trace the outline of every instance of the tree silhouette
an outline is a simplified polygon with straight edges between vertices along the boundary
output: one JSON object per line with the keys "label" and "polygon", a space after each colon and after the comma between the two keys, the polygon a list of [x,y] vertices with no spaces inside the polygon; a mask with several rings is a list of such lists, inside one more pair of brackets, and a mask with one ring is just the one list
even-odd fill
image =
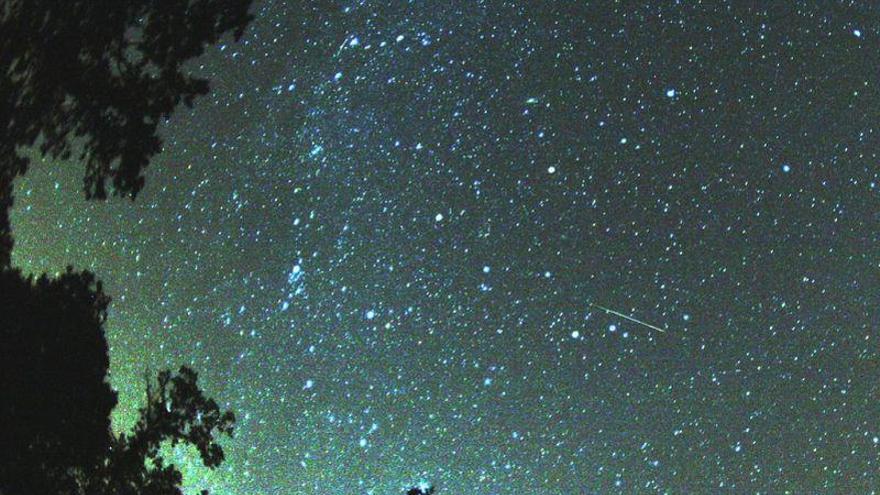
{"label": "tree silhouette", "polygon": [[47,494],[67,494],[82,493],[178,495],[182,476],[174,466],[166,465],[158,452],[163,442],[191,444],[197,449],[204,464],[210,468],[218,466],[224,459],[223,449],[215,442],[215,434],[232,434],[233,413],[223,411],[199,389],[195,372],[183,366],[176,375],[166,371],[159,373],[156,386],[147,386],[147,399],[133,432],[116,436],[110,431],[110,414],[116,403],[116,394],[107,383],[108,349],[103,330],[109,298],[102,292],[100,283],[88,272],[76,273],[70,268],[54,280],[46,276],[24,278],[16,269],[0,271],[0,313],[3,317],[0,336],[0,437],[0,493],[10,495],[40,493]]}
{"label": "tree silhouette", "polygon": [[112,194],[134,198],[144,185],[143,171],[161,147],[156,128],[182,102],[190,107],[195,97],[208,92],[208,81],[185,74],[184,63],[202,54],[206,46],[217,42],[225,33],[232,32],[237,40],[252,17],[247,13],[252,0],[117,0],[103,3],[91,0],[0,0],[0,96],[0,123],[4,124],[0,142],[0,266],[8,266],[12,244],[9,209],[12,205],[13,180],[26,172],[30,161],[22,151],[33,146],[44,156],[67,159],[75,152],[85,165],[84,190],[87,198],[105,199],[108,179],[112,184]]}
{"label": "tree silhouette", "polygon": [[426,487],[420,486],[412,487],[407,491],[406,495],[434,495],[435,491],[434,487],[430,485]]}
{"label": "tree silhouette", "polygon": [[112,450],[104,468],[88,487],[96,493],[119,494],[134,494],[177,495],[182,493],[179,487],[182,481],[182,474],[172,465],[166,465],[158,450],[164,442],[170,442],[171,447],[181,443],[188,443],[197,449],[204,465],[210,469],[220,465],[224,459],[224,452],[214,439],[215,432],[232,436],[234,416],[231,412],[221,412],[216,402],[205,397],[198,386],[196,372],[186,367],[181,367],[178,373],[173,375],[168,371],[159,372],[157,388],[147,385],[147,405],[140,410],[140,418],[132,433],[115,438]]}
{"label": "tree silhouette", "polygon": [[92,273],[68,270],[57,278],[25,276],[10,266],[13,238],[8,214],[13,202],[13,181],[28,171],[30,155],[67,159],[75,155],[85,166],[83,188],[87,199],[106,199],[109,187],[112,194],[134,199],[144,184],[143,171],[161,147],[156,128],[181,102],[191,106],[195,97],[207,93],[208,81],[187,75],[183,65],[230,31],[237,40],[252,17],[247,13],[252,0],[118,0],[107,2],[88,0],[0,0],[0,273],[0,495],[47,494],[179,494],[182,477],[177,468],[161,459],[160,445],[186,443],[196,447],[204,464],[212,469],[223,461],[223,451],[214,439],[217,434],[231,435],[234,418],[201,392],[195,372],[183,366],[177,373],[161,372],[155,386],[148,386],[147,401],[132,433],[114,436],[110,428],[110,415],[118,398],[107,382],[109,359],[104,327],[109,299]]}
{"label": "tree silhouette", "polygon": [[3,323],[0,329],[0,440],[0,492],[11,495],[19,493],[72,493],[74,480],[64,473],[79,468],[87,477],[107,453],[112,442],[109,415],[116,402],[116,395],[105,381],[109,360],[102,326],[105,318],[108,299],[90,273],[74,273],[69,267],[67,272],[54,280],[42,275],[39,279],[25,278],[16,270],[0,271],[0,313]]}

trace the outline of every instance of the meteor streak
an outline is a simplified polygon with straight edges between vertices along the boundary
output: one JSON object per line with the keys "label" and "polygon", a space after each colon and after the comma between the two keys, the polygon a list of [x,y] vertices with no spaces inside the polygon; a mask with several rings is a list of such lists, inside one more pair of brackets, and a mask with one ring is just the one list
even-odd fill
{"label": "meteor streak", "polygon": [[656,326],[637,319],[628,315],[619,312],[602,306],[594,303],[589,303],[590,306],[593,306],[605,311],[607,313],[619,316],[628,320],[644,326],[658,331],[662,333],[666,333],[666,330],[662,328]]}

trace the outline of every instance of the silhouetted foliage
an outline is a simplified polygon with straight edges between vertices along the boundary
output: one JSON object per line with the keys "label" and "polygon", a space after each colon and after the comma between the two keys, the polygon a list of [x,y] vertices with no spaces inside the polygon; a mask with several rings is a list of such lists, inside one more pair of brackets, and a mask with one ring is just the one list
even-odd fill
{"label": "silhouetted foliage", "polygon": [[109,414],[116,403],[116,395],[105,380],[109,364],[108,349],[102,328],[109,299],[101,292],[101,286],[90,273],[75,273],[70,269],[58,278],[23,278],[19,272],[7,269],[0,272],[0,341],[0,486],[0,492],[10,495],[21,493],[72,493],[74,480],[65,474],[71,469],[78,468],[89,477],[107,454],[112,442]]}
{"label": "silhouetted foliage", "polygon": [[432,485],[425,488],[419,486],[410,488],[405,495],[432,495],[435,493],[435,489]]}
{"label": "silhouetted foliage", "polygon": [[109,359],[103,326],[109,299],[101,290],[101,284],[88,272],[76,273],[70,268],[58,278],[25,278],[16,270],[0,270],[0,342],[0,492],[6,495],[33,494],[180,494],[181,474],[174,466],[166,465],[158,452],[163,442],[191,444],[198,450],[205,465],[213,469],[223,461],[224,452],[214,439],[217,434],[231,435],[234,418],[231,412],[222,412],[213,400],[206,398],[198,386],[196,373],[184,366],[175,374],[160,371],[156,385],[147,387],[147,402],[140,412],[140,419],[131,433],[117,436],[110,431],[110,414],[116,403],[116,395],[107,382]]}
{"label": "silhouetted foliage", "polygon": [[3,130],[0,139],[0,266],[8,266],[12,242],[8,215],[12,202],[13,180],[26,172],[29,164],[21,149],[34,146],[45,156],[66,159],[76,152],[85,165],[84,187],[86,198],[107,198],[107,180],[111,180],[114,195],[135,197],[144,184],[143,170],[161,146],[156,127],[182,102],[190,106],[195,97],[208,92],[208,81],[186,74],[183,64],[203,53],[205,47],[231,31],[237,40],[252,17],[247,13],[252,0],[0,0],[0,120]]}
{"label": "silhouetted foliage", "polygon": [[161,372],[155,385],[148,387],[147,402],[132,433],[116,436],[110,430],[110,415],[118,398],[107,382],[109,359],[104,327],[109,299],[92,273],[68,271],[57,277],[26,277],[9,266],[13,241],[9,220],[14,179],[26,173],[32,153],[65,160],[75,154],[85,164],[84,189],[86,198],[106,199],[110,180],[112,194],[134,198],[144,185],[143,171],[161,146],[156,127],[182,102],[190,106],[194,98],[209,91],[207,81],[188,75],[182,66],[228,32],[239,38],[252,17],[247,13],[252,0],[0,0],[0,220],[0,495],[61,494],[180,494],[181,472],[161,459],[160,445],[193,444],[205,465],[212,468],[223,462],[223,452],[214,435],[231,434],[234,417],[205,396],[197,385],[195,372],[183,366],[177,373]]}
{"label": "silhouetted foliage", "polygon": [[160,454],[160,447],[167,441],[172,447],[184,442],[197,448],[204,466],[215,469],[224,459],[224,451],[215,440],[215,434],[232,435],[235,418],[231,411],[222,412],[214,400],[205,397],[197,384],[197,373],[186,367],[181,367],[177,374],[164,371],[159,373],[157,387],[147,386],[147,405],[140,410],[140,418],[132,433],[116,438],[105,469],[97,478],[97,486],[91,486],[95,493],[122,494],[181,495],[182,474],[172,465],[166,465]]}

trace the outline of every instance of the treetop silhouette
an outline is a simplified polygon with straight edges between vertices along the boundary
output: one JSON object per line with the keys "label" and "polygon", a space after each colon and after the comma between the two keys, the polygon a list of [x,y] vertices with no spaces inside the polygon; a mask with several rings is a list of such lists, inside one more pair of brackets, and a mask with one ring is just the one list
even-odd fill
{"label": "treetop silhouette", "polygon": [[407,491],[406,495],[434,495],[435,491],[434,486],[429,486],[425,487],[421,486],[416,486],[411,488]]}
{"label": "treetop silhouette", "polygon": [[0,313],[3,322],[0,332],[0,444],[0,491],[13,495],[27,488],[33,493],[71,493],[73,480],[63,474],[79,465],[85,475],[91,474],[111,446],[110,413],[116,402],[116,394],[105,380],[109,362],[107,345],[102,328],[109,300],[103,293],[100,285],[89,272],[76,273],[69,269],[59,277],[24,278],[15,270],[0,270]]}
{"label": "treetop silhouette", "polygon": [[159,451],[163,443],[194,445],[205,465],[212,469],[223,461],[224,453],[214,437],[232,434],[234,416],[203,395],[195,372],[183,366],[177,373],[160,372],[156,385],[148,387],[147,400],[136,426],[130,434],[116,435],[110,430],[110,415],[118,398],[107,382],[109,359],[104,327],[109,299],[92,273],[68,270],[57,278],[24,276],[10,265],[13,240],[8,213],[13,203],[13,180],[27,172],[33,154],[60,159],[77,158],[85,164],[83,188],[87,199],[105,199],[109,193],[134,199],[144,184],[143,171],[161,147],[156,128],[181,102],[191,106],[194,98],[209,91],[207,81],[187,74],[183,66],[228,32],[239,38],[252,17],[247,13],[252,0],[119,0],[104,2],[89,0],[0,0],[0,265],[0,495],[47,494],[132,494],[179,495],[182,475],[174,465],[166,464]]}
{"label": "treetop silhouette", "polygon": [[0,80],[0,121],[3,125],[0,149],[0,266],[8,266],[12,242],[9,221],[14,179],[26,172],[30,161],[21,151],[33,146],[45,157],[68,159],[76,152],[85,167],[83,188],[87,198],[106,199],[110,180],[113,195],[134,198],[144,185],[143,171],[162,146],[156,128],[182,102],[191,107],[195,97],[208,93],[208,81],[185,73],[184,63],[202,54],[207,45],[216,43],[224,34],[231,32],[237,41],[252,18],[248,12],[252,0],[121,0],[102,2],[87,0],[0,0],[0,66],[5,70]]}
{"label": "treetop silhouette", "polygon": [[110,414],[118,398],[107,382],[109,359],[103,326],[109,299],[101,290],[101,285],[90,272],[78,273],[69,268],[58,278],[23,278],[17,270],[0,270],[0,314],[3,324],[0,328],[0,439],[0,492],[10,495],[34,493],[55,494],[136,494],[180,495],[181,473],[172,465],[165,465],[159,449],[166,441],[172,446],[185,442],[196,448],[204,465],[210,468],[220,465],[225,453],[216,441],[216,435],[233,435],[234,414],[221,411],[216,401],[205,397],[198,385],[196,372],[183,366],[175,375],[167,371],[160,372],[155,387],[148,383],[146,403],[132,432],[116,436],[110,430]]}
{"label": "treetop silhouette", "polygon": [[[233,434],[234,415],[203,394],[194,371],[184,366],[175,373],[161,371],[155,383],[148,381],[146,402],[132,431],[117,435],[110,430],[110,415],[118,400],[107,380],[109,356],[104,327],[110,300],[93,274],[68,269],[57,278],[25,276],[10,266],[13,239],[9,218],[15,179],[27,172],[33,154],[55,159],[77,159],[85,165],[83,188],[86,199],[106,199],[109,194],[134,199],[144,185],[144,170],[161,147],[157,127],[181,103],[191,106],[195,98],[208,92],[208,81],[188,75],[183,66],[229,32],[238,40],[252,17],[248,13],[252,0],[0,0],[0,142],[0,495],[181,495],[182,473],[162,457],[162,446],[184,444],[195,447],[204,465],[214,469],[225,460],[217,436]],[[409,489],[408,495],[434,495],[434,487]]]}
{"label": "treetop silhouette", "polygon": [[167,441],[172,447],[184,442],[196,448],[204,465],[209,468],[215,468],[224,461],[224,451],[215,439],[215,435],[232,436],[235,418],[232,412],[222,412],[214,400],[206,398],[197,384],[197,373],[183,366],[175,375],[167,371],[160,371],[155,389],[148,381],[146,405],[140,409],[140,418],[132,433],[115,438],[114,446],[103,471],[91,486],[95,493],[120,494],[130,493],[134,494],[181,495],[182,474],[172,465],[166,465],[160,454],[160,447]]}

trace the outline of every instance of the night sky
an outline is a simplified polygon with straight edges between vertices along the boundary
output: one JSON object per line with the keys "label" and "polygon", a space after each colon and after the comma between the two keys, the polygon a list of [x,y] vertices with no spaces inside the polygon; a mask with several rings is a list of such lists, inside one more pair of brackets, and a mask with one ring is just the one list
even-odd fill
{"label": "night sky", "polygon": [[[226,443],[228,461],[215,472],[193,468],[195,455],[179,449],[191,485],[226,494],[399,494],[406,485],[429,480],[444,494],[539,495],[610,493],[871,493],[880,486],[880,246],[880,26],[880,8],[872,3],[749,7],[753,2],[667,2],[649,7],[630,2],[451,1],[345,2],[307,7],[269,0],[254,5],[255,20],[241,42],[213,46],[191,69],[212,79],[212,91],[162,127],[166,147],[147,171],[146,187],[136,201],[84,202],[81,164],[35,164],[17,187],[14,263],[30,272],[59,271],[68,263],[97,272],[114,300],[108,324],[113,384],[121,391],[116,427],[130,426],[143,394],[145,372],[190,363],[209,393],[238,414],[236,438]],[[592,302],[663,329],[665,333],[597,308]]]}

